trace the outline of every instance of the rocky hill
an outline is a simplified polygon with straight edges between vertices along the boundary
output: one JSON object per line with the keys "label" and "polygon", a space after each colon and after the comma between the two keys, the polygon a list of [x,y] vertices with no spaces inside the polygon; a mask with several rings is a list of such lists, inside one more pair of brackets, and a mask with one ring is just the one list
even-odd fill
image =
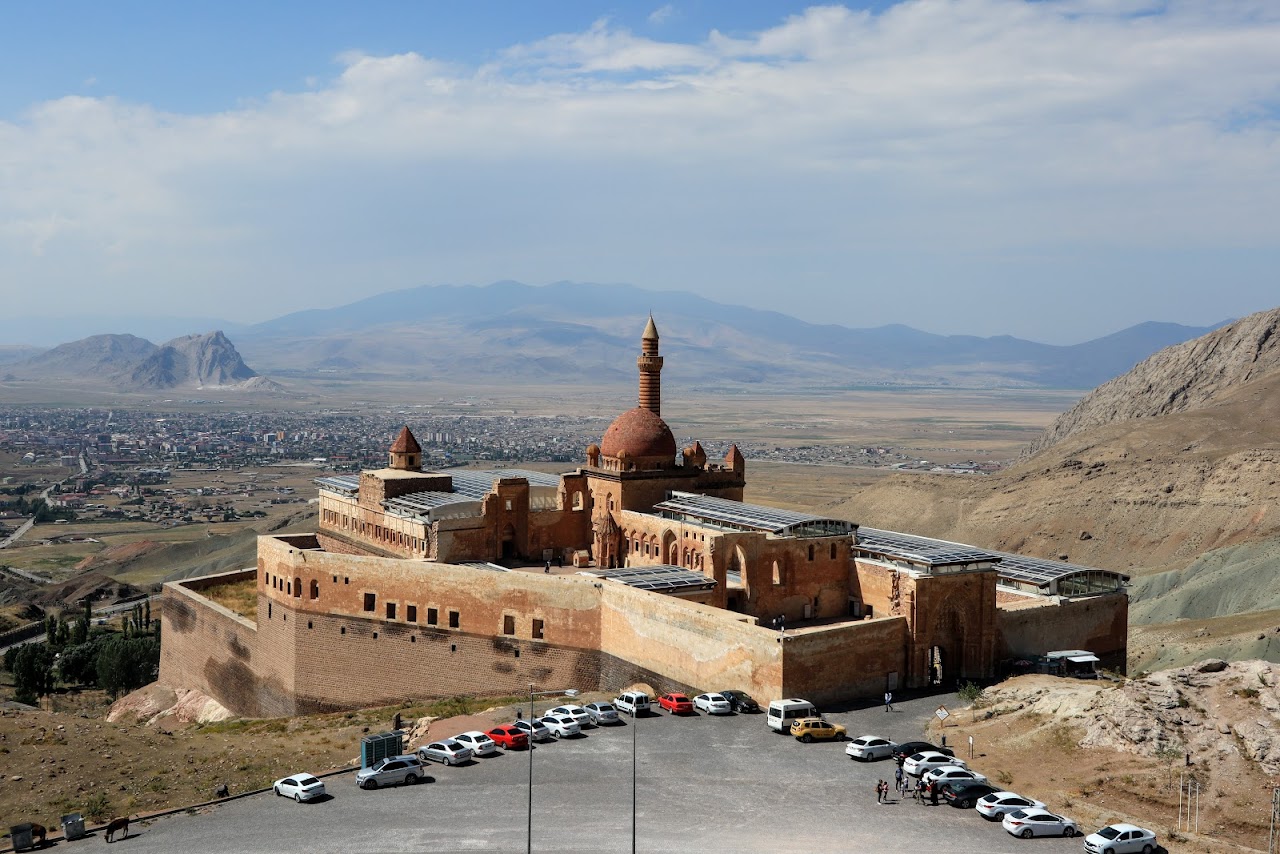
{"label": "rocky hill", "polygon": [[1055,421],[1028,449],[1026,455],[1030,456],[1080,432],[1118,422],[1173,414],[1199,408],[1250,381],[1280,367],[1280,312],[1279,308],[1249,316],[1199,338],[1164,349],[1141,362],[1132,370],[1098,387]]}
{"label": "rocky hill", "polygon": [[106,388],[135,391],[214,387],[251,391],[279,391],[278,385],[258,376],[244,361],[234,345],[221,331],[179,337],[160,345],[132,335],[98,335],[61,345],[11,366],[8,370],[14,379],[47,383],[60,381],[96,384]]}

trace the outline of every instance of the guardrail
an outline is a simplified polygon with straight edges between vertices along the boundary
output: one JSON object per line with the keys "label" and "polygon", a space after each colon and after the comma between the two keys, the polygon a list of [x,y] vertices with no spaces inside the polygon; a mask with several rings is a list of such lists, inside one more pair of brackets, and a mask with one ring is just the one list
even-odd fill
{"label": "guardrail", "polygon": [[0,647],[5,647],[28,640],[45,632],[44,622],[34,622],[0,633]]}

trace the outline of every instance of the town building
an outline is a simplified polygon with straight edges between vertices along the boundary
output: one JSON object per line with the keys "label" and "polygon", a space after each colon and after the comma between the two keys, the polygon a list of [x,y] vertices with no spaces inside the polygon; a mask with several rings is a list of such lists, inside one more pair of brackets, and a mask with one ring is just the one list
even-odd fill
{"label": "town building", "polygon": [[[256,570],[166,584],[161,683],[200,689],[242,715],[280,715],[467,693],[519,693],[533,683],[611,691],[639,681],[666,690],[744,689],[764,699],[798,695],[820,703],[878,695],[883,690],[990,680],[1009,662],[1065,646],[1092,650],[1105,666],[1123,671],[1127,640],[1127,577],[1119,573],[1001,553],[906,534],[861,528],[854,522],[745,503],[746,463],[736,445],[713,463],[697,441],[680,451],[661,413],[661,357],[657,327],[650,316],[641,338],[638,405],[618,416],[585,454],[585,465],[559,476],[517,469],[422,471],[422,447],[406,426],[389,449],[386,467],[319,479],[319,517],[315,534],[260,537]],[[256,621],[231,613],[200,593],[213,585],[255,579],[259,596]]]}

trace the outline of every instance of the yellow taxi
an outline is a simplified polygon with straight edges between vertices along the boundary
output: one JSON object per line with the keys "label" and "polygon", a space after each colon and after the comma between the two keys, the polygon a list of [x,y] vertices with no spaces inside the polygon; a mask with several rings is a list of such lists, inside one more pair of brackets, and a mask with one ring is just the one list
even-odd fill
{"label": "yellow taxi", "polygon": [[809,743],[815,740],[843,740],[846,735],[846,728],[841,725],[831,723],[821,718],[810,717],[796,720],[791,726],[790,733],[800,741],[805,743]]}

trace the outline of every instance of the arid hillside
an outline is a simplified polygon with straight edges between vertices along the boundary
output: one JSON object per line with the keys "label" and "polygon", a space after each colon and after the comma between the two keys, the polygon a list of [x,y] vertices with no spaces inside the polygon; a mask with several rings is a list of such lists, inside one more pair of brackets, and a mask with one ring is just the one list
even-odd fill
{"label": "arid hillside", "polygon": [[1259,543],[1280,535],[1280,369],[1241,386],[1192,411],[1119,422],[1075,433],[1003,473],[984,478],[905,474],[888,478],[828,507],[833,513],[868,526],[904,530],[996,548],[1116,569],[1137,575],[1185,568],[1205,552],[1246,543]]}

